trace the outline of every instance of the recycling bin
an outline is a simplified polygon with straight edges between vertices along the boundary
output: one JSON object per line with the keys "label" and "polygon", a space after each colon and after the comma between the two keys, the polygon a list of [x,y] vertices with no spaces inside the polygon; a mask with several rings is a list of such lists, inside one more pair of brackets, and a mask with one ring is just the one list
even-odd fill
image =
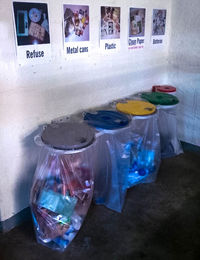
{"label": "recycling bin", "polygon": [[159,92],[169,94],[177,96],[176,95],[176,88],[174,86],[168,85],[156,85],[152,86],[152,92]]}
{"label": "recycling bin", "polygon": [[38,242],[51,248],[62,251],[66,248],[76,235],[81,226],[86,215],[93,196],[94,182],[94,172],[96,144],[94,130],[84,123],[74,123],[66,122],[64,123],[51,123],[45,127],[41,135],[37,136],[35,140],[37,144],[41,146],[38,162],[32,185],[30,197],[30,204],[36,236]]}
{"label": "recycling bin", "polygon": [[156,108],[153,104],[139,100],[128,100],[125,102],[116,104],[116,109],[119,111],[132,116],[131,128],[132,132],[132,139],[130,147],[131,155],[131,163],[128,176],[128,186],[129,188],[140,183],[150,183],[155,181],[160,164],[160,137],[158,127],[158,115],[156,111]]}
{"label": "recycling bin", "polygon": [[127,186],[127,177],[129,170],[130,164],[130,160],[129,145],[131,141],[130,128],[130,118],[116,111],[102,110],[91,112],[85,112],[84,119],[89,125],[94,127],[97,132],[97,136],[98,158],[96,165],[97,169],[96,170],[95,180],[94,197],[95,203],[99,205],[103,205],[110,209],[119,212],[123,211],[122,210],[126,194]]}
{"label": "recycling bin", "polygon": [[157,92],[153,92],[151,93],[142,93],[141,96],[144,99],[157,106],[158,114],[159,115],[158,120],[159,130],[160,134],[161,148],[161,156],[162,158],[171,157],[178,155],[183,152],[180,142],[177,137],[177,132],[176,113],[176,109],[179,102],[178,98],[173,95]]}

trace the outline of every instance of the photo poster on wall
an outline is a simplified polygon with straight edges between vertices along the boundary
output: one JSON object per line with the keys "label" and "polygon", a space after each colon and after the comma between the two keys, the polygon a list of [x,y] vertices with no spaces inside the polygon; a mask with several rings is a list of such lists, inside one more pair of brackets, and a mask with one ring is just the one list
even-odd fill
{"label": "photo poster on wall", "polygon": [[165,9],[153,9],[152,20],[152,29],[151,44],[153,48],[159,48],[165,46],[166,42],[166,20],[167,10]]}
{"label": "photo poster on wall", "polygon": [[102,6],[101,7],[101,14],[100,33],[100,50],[105,53],[116,52],[120,50],[120,7]]}
{"label": "photo poster on wall", "polygon": [[146,9],[144,8],[130,8],[129,15],[129,29],[128,48],[130,50],[135,50],[144,49],[145,43],[145,21]]}
{"label": "photo poster on wall", "polygon": [[13,13],[15,29],[16,40],[17,60],[20,65],[24,65],[28,64],[32,65],[40,63],[45,63],[50,61],[51,57],[50,31],[49,25],[49,21],[48,8],[47,3],[42,3],[36,2],[38,3],[26,2],[13,2]]}
{"label": "photo poster on wall", "polygon": [[64,41],[64,53],[67,58],[72,57],[79,57],[84,55],[88,55],[90,50],[90,36],[89,15],[89,6],[87,5],[80,5],[64,4],[63,7],[63,19]]}

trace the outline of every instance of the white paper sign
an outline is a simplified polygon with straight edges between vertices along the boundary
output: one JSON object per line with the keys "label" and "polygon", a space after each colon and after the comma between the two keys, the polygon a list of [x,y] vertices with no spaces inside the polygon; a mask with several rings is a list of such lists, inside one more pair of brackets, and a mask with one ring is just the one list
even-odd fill
{"label": "white paper sign", "polygon": [[63,6],[64,16],[64,53],[67,58],[73,57],[79,57],[84,55],[88,55],[88,54],[90,50],[90,44],[89,40],[90,36],[89,25],[89,6],[81,5],[76,5],[66,4]]}
{"label": "white paper sign", "polygon": [[145,17],[146,9],[142,8],[130,8],[129,23],[129,30],[128,49],[131,50],[136,50],[143,49],[145,45]]}
{"label": "white paper sign", "polygon": [[120,50],[120,39],[110,39],[106,40],[101,40],[100,43],[100,48],[102,52],[112,53]]}
{"label": "white paper sign", "polygon": [[100,36],[100,50],[107,53],[116,52],[120,50],[120,7],[112,7],[102,6],[101,9],[101,17]]}
{"label": "white paper sign", "polygon": [[14,20],[16,35],[16,43],[17,55],[18,63],[22,65],[29,64],[36,64],[40,63],[49,62],[51,58],[51,49],[50,40],[49,23],[48,8],[46,3],[19,2],[13,2],[13,8]]}
{"label": "white paper sign", "polygon": [[151,44],[152,48],[158,48],[162,47],[166,45],[166,37],[165,33],[166,25],[166,15],[167,11],[163,9],[153,9],[152,24],[152,31]]}
{"label": "white paper sign", "polygon": [[42,45],[36,45],[18,46],[17,49],[17,56],[19,64],[24,65],[33,64],[31,65],[45,63],[50,61],[51,53],[51,48],[50,44],[44,44]]}

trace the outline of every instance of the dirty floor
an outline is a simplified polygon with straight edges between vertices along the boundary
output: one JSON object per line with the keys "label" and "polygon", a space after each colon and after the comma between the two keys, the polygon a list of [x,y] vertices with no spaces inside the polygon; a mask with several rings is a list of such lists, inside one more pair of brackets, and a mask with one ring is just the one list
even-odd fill
{"label": "dirty floor", "polygon": [[200,260],[200,153],[193,151],[185,151],[185,153],[173,158],[163,160],[161,165],[156,183],[148,184],[141,184],[129,190],[127,196],[123,211],[121,214],[112,211],[102,206],[98,206],[92,205],[81,229],[76,237],[72,242],[64,253],[53,251],[43,246],[36,243],[32,222],[29,221],[5,234],[0,234],[0,260],[38,260],[42,259],[49,260],[74,260],[78,259],[85,260],[111,259],[112,260],[124,259],[138,260],[142,259],[163,260]]}

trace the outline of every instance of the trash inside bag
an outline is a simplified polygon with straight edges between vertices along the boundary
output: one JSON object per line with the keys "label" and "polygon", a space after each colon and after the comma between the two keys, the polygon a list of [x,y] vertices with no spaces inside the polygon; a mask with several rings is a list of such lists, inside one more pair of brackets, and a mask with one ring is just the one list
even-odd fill
{"label": "trash inside bag", "polygon": [[162,158],[171,157],[175,156],[183,152],[180,142],[178,139],[177,134],[176,112],[176,108],[179,102],[178,98],[173,95],[157,92],[153,92],[151,93],[142,93],[141,97],[152,103],[157,105],[158,115],[158,123],[160,135],[161,149],[161,156]]}
{"label": "trash inside bag", "polygon": [[158,106],[158,110],[159,118],[158,122],[160,134],[161,150],[161,157],[163,158],[167,158],[175,156],[180,154],[183,153],[182,147],[180,141],[178,140],[177,133],[176,111],[176,106]]}
{"label": "trash inside bag", "polygon": [[157,114],[153,114],[145,117],[135,116],[132,120],[132,124],[131,129],[135,136],[132,143],[126,148],[130,150],[130,168],[127,182],[129,188],[137,184],[142,183],[148,183],[155,182],[160,165],[160,137],[158,129],[157,118]]}
{"label": "trash inside bag", "polygon": [[95,149],[96,141],[94,143],[84,148],[78,150],[68,151],[55,149],[44,144],[41,148],[40,154],[32,186],[30,198],[30,204],[37,240],[40,243],[53,249],[63,251],[71,242],[81,227],[90,205],[93,196],[94,182],[94,164],[96,147]]}
{"label": "trash inside bag", "polygon": [[139,100],[128,100],[125,102],[116,104],[116,109],[126,114],[132,115],[131,132],[132,130],[132,142],[128,143],[126,148],[130,155],[130,168],[128,176],[128,187],[131,187],[137,184],[142,183],[152,182],[156,180],[156,176],[160,163],[160,138],[158,130],[157,114],[156,110],[156,106],[148,102]]}

